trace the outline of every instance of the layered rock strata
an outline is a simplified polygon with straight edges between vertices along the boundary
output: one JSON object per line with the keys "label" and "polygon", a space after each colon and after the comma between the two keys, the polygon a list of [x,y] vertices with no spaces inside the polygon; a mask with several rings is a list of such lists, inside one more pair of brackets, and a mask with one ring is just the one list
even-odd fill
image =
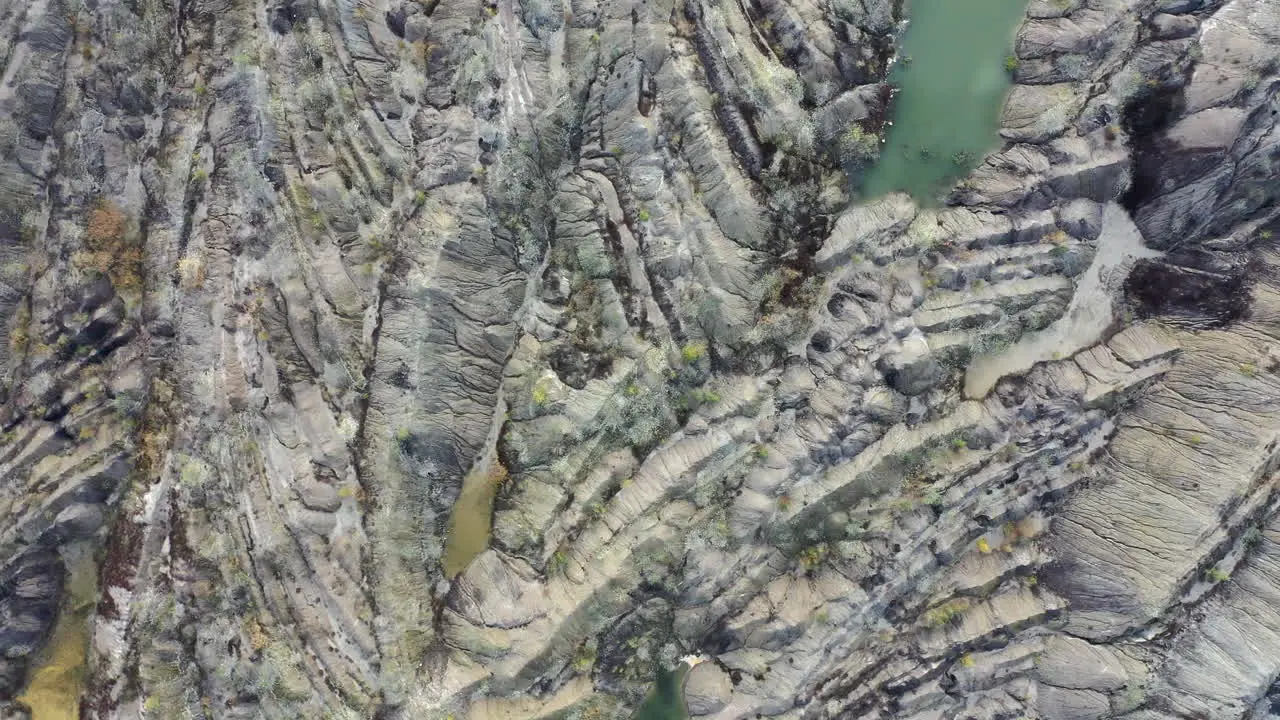
{"label": "layered rock strata", "polygon": [[[1280,718],[1280,494],[1280,304],[1276,164],[1280,154],[1280,6],[1270,0],[1032,0],[1016,40],[1016,83],[1003,108],[999,146],[935,209],[898,195],[860,201],[847,190],[889,108],[884,78],[904,7],[889,0],[709,2],[297,0],[0,0],[0,309],[8,334],[0,399],[0,700],[13,718],[70,707],[83,718],[626,718],[661,668],[692,652],[711,658],[689,675],[690,710],[708,718]],[[480,537],[459,550],[463,490],[482,489]],[[84,656],[83,687],[47,682],[52,657]],[[1131,253],[1107,249],[1132,226],[1142,237]],[[1037,356],[1036,333],[1050,333],[1063,350]]]}

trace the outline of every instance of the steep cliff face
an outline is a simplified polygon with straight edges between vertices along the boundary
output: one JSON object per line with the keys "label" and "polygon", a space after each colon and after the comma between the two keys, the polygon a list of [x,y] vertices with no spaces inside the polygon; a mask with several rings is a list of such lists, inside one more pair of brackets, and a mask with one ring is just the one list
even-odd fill
{"label": "steep cliff face", "polygon": [[690,711],[711,718],[1266,718],[1280,715],[1280,255],[1273,237],[1280,229],[1280,5],[1270,0],[1032,0],[1017,38],[1015,84],[1002,113],[1000,146],[935,209],[898,195],[852,203],[846,174],[867,164],[888,111],[887,67],[905,7],[893,0],[683,2],[304,0],[0,0],[0,311],[8,332],[0,410],[0,700],[9,716],[109,718],[625,718],[662,668],[688,653],[708,656],[687,678]]}

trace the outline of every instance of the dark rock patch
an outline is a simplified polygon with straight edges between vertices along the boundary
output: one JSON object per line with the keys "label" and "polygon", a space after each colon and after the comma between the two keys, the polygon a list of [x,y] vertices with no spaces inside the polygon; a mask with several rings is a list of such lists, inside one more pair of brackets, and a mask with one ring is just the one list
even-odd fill
{"label": "dark rock patch", "polygon": [[1246,262],[1207,251],[1179,251],[1159,259],[1145,259],[1137,263],[1125,283],[1125,291],[1141,317],[1177,317],[1205,326],[1222,326],[1248,316],[1252,298],[1249,279],[1249,266]]}

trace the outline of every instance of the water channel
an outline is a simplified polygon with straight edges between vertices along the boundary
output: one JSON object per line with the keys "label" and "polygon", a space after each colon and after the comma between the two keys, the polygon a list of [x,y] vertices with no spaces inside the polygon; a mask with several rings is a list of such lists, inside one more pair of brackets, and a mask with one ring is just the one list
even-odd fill
{"label": "water channel", "polygon": [[1037,363],[1068,357],[1099,342],[1115,318],[1114,300],[1127,273],[1126,269],[1135,259],[1157,256],[1161,253],[1146,247],[1141,232],[1121,206],[1113,202],[1104,211],[1102,228],[1097,243],[1097,251],[1090,266],[1077,283],[1076,290],[1064,315],[1043,330],[1025,336],[1012,346],[1000,352],[973,358],[965,374],[964,390],[967,397],[980,398],[986,395],[1002,377],[1027,371]]}

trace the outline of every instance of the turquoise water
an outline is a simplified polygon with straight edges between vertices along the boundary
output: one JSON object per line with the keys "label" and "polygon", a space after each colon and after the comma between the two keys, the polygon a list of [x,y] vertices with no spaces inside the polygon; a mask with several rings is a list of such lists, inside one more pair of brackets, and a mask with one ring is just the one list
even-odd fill
{"label": "turquoise water", "polygon": [[690,717],[686,709],[682,691],[684,679],[690,669],[687,664],[683,664],[674,671],[661,673],[645,701],[630,720],[686,720]]}
{"label": "turquoise water", "polygon": [[859,196],[869,199],[897,190],[907,191],[919,202],[929,204],[944,194],[999,141],[996,134],[1003,99],[1011,83],[1008,63],[1016,30],[1024,16],[1027,0],[908,0],[909,25],[889,81],[900,89],[893,102],[892,115],[894,125],[890,127],[879,157],[862,180]]}

